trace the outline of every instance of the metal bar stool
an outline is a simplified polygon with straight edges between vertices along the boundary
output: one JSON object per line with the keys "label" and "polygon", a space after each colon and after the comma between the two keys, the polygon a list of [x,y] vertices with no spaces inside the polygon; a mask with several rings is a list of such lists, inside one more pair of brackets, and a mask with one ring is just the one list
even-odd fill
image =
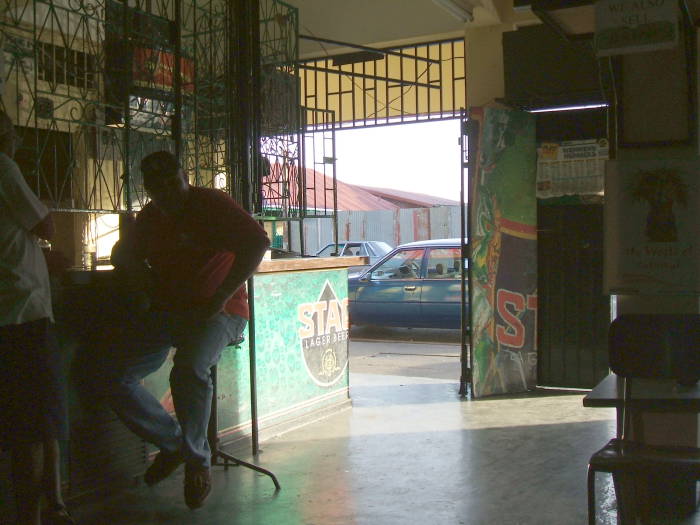
{"label": "metal bar stool", "polygon": [[[211,375],[213,387],[212,403],[207,435],[211,450],[211,458],[212,466],[223,466],[226,470],[230,465],[237,466],[242,466],[269,476],[272,480],[275,486],[275,491],[279,491],[281,487],[277,477],[270,471],[266,469],[239,459],[223,451],[219,447],[219,439],[217,433],[218,422],[217,407],[218,403],[217,394],[217,365],[211,366]],[[257,440],[257,414],[255,398],[256,397],[254,376],[252,374],[251,379],[251,395],[253,399],[251,405],[253,409],[251,412],[253,431],[253,454],[257,455],[258,451]],[[252,338],[250,342],[251,354],[251,373],[254,374],[254,343]],[[231,342],[231,346],[239,347],[243,339]]]}

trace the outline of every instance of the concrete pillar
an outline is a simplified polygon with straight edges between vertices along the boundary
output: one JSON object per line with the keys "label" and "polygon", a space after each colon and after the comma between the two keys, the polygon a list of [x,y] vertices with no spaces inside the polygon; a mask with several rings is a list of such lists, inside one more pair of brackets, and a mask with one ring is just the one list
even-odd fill
{"label": "concrete pillar", "polygon": [[503,25],[468,28],[465,35],[467,78],[467,107],[491,105],[495,100],[504,96],[504,78],[502,34],[505,29],[512,29]]}

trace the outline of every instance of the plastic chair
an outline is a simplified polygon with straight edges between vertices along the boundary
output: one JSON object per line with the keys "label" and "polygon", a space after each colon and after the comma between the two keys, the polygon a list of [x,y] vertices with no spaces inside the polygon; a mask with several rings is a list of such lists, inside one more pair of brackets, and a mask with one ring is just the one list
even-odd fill
{"label": "plastic chair", "polygon": [[[634,413],[634,393],[633,384],[635,378],[674,378],[681,384],[695,384],[700,378],[700,315],[623,315],[614,320],[609,329],[608,338],[609,359],[611,370],[623,379],[623,397],[620,416],[617,420],[622,422],[618,435],[590,457],[587,480],[589,525],[595,525],[595,472],[612,473],[618,501],[618,519],[620,523],[635,523],[636,505],[631,505],[634,494],[634,479],[643,476],[671,475],[684,480],[695,481],[700,479],[700,449],[693,447],[682,447],[649,445],[639,441],[637,435],[630,437],[632,418],[641,412]],[[641,505],[643,521],[649,518],[648,505]],[[635,425],[634,432],[642,434],[641,426]]]}

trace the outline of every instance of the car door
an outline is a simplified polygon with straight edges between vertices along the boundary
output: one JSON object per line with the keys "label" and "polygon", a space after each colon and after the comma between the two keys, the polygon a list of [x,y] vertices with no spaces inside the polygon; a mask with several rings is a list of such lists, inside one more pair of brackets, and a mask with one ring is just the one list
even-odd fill
{"label": "car door", "polygon": [[364,276],[358,287],[353,300],[350,304],[350,314],[353,323],[393,326],[414,326],[419,320],[420,308],[421,280],[420,276],[423,262],[424,248],[410,248],[399,250]]}
{"label": "car door", "polygon": [[461,259],[459,247],[438,247],[429,249],[426,260],[426,273],[422,288],[420,306],[420,317],[424,327],[443,328],[460,328],[461,320],[461,284],[460,263]]}

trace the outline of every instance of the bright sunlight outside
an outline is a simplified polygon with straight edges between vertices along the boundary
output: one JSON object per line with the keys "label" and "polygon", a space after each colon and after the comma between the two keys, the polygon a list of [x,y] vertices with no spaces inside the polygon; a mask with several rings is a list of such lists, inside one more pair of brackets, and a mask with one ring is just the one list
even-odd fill
{"label": "bright sunlight outside", "polygon": [[461,150],[458,142],[460,134],[459,119],[453,120],[416,123],[337,131],[335,136],[336,148],[336,179],[349,184],[385,188],[429,195],[459,201],[461,172],[460,161]]}

